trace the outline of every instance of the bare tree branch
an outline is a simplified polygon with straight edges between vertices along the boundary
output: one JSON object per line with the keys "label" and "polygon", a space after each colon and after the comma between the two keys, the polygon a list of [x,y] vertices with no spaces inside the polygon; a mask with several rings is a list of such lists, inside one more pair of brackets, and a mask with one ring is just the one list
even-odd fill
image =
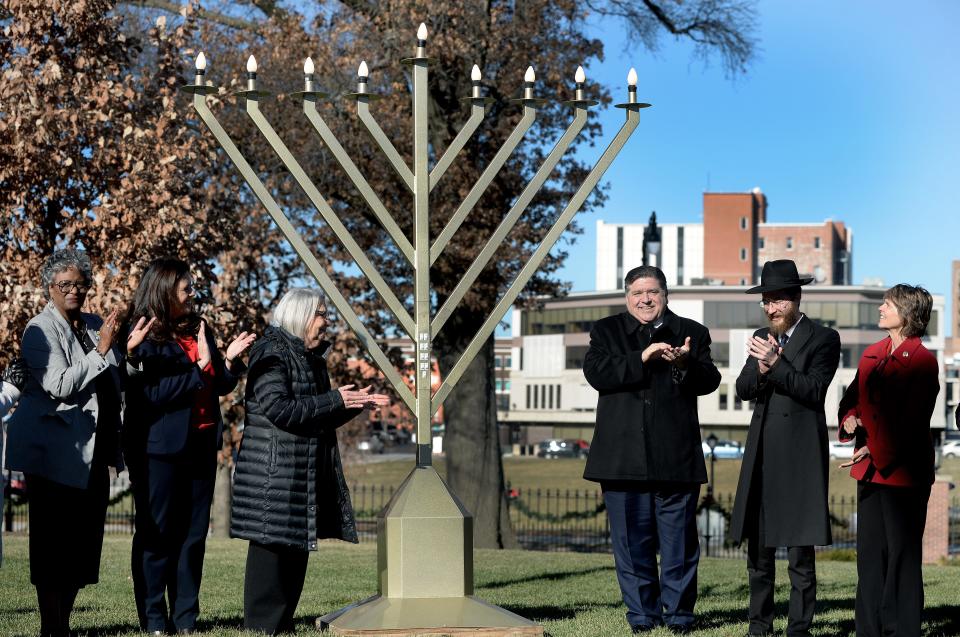
{"label": "bare tree branch", "polygon": [[639,3],[632,0],[585,0],[587,6],[598,15],[617,17],[623,20],[627,25],[629,37],[643,44],[648,50],[655,51],[659,48],[659,40],[663,30],[677,37],[689,39],[695,46],[694,55],[706,62],[714,53],[721,57],[726,72],[731,76],[745,73],[757,50],[757,40],[753,34],[756,30],[757,12],[754,0],[703,0],[665,3],[659,0],[643,0]]}
{"label": "bare tree branch", "polygon": [[[253,22],[222,13],[201,8],[197,8],[195,14],[198,18],[214,22],[239,30],[260,33],[262,29],[259,25]],[[179,3],[174,0],[121,0],[121,4],[137,7],[156,9],[179,15],[188,5]],[[260,9],[260,4],[276,5],[270,0],[256,0],[252,3]]]}

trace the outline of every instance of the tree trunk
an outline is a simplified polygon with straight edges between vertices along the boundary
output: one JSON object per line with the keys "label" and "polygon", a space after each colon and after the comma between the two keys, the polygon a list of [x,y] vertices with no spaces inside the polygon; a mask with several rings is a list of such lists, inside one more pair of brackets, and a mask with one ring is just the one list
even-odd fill
{"label": "tree trunk", "polygon": [[[518,544],[509,516],[496,414],[493,375],[494,338],[490,337],[444,403],[446,427],[443,445],[446,456],[447,480],[450,487],[474,516],[474,547],[479,548],[517,548]],[[442,373],[446,375],[455,363],[469,338],[462,338],[463,342],[438,344],[438,359]],[[448,329],[468,337],[475,333],[476,329]]]}
{"label": "tree trunk", "polygon": [[211,515],[212,536],[224,538],[229,538],[231,506],[232,502],[232,465],[224,462],[218,463],[213,500]]}

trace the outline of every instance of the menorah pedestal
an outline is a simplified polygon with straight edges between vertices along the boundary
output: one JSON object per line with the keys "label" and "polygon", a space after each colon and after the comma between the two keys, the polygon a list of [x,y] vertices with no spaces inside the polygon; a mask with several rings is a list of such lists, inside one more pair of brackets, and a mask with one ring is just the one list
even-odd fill
{"label": "menorah pedestal", "polygon": [[378,517],[378,550],[379,594],[320,617],[317,621],[317,628],[337,636],[376,635],[395,637],[475,634],[493,637],[542,637],[544,628],[531,621],[473,596],[473,573],[472,516],[450,490],[432,467],[417,467],[410,474]]}

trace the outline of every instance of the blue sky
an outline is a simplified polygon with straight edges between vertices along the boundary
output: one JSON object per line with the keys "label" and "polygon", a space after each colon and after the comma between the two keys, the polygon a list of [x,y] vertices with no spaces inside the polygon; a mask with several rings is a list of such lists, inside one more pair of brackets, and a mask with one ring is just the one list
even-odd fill
{"label": "blue sky", "polygon": [[[694,222],[702,220],[702,192],[708,188],[715,192],[743,192],[759,185],[769,198],[768,221],[779,222],[842,220],[854,231],[854,283],[876,276],[889,285],[900,282],[919,283],[949,299],[951,260],[960,258],[960,208],[954,195],[960,164],[960,92],[954,68],[960,58],[960,3],[949,0],[918,0],[910,3],[862,0],[785,2],[769,0],[759,2],[760,54],[745,77],[730,81],[716,59],[707,67],[690,56],[691,45],[666,38],[656,55],[639,48],[625,52],[622,30],[609,23],[595,25],[595,33],[604,40],[606,59],[586,68],[588,75],[610,87],[616,101],[624,101],[627,70],[634,65],[639,75],[639,98],[655,105],[643,112],[640,126],[606,175],[609,199],[603,210],[578,216],[586,232],[578,238],[561,276],[573,283],[575,292],[594,289],[595,222],[645,222],[653,209],[661,222]],[[622,110],[612,109],[603,114],[604,146],[623,122]],[[590,163],[603,151],[601,145],[581,153]]]}

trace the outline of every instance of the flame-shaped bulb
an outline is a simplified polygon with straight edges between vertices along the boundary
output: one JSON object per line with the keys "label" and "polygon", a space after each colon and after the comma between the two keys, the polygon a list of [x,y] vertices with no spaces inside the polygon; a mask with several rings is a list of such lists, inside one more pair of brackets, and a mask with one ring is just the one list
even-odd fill
{"label": "flame-shaped bulb", "polygon": [[578,66],[575,75],[575,83],[582,84],[585,80],[585,74],[584,70],[582,66]]}
{"label": "flame-shaped bulb", "polygon": [[535,72],[532,66],[528,66],[524,76],[524,81],[531,83],[535,82],[536,77]]}
{"label": "flame-shaped bulb", "polygon": [[309,75],[314,74],[315,70],[314,62],[311,57],[306,57],[303,68],[304,74]]}
{"label": "flame-shaped bulb", "polygon": [[638,77],[635,68],[631,67],[628,74],[627,79],[628,85],[634,87],[637,85]]}
{"label": "flame-shaped bulb", "polygon": [[481,81],[482,75],[479,66],[475,64],[472,68],[471,73],[471,77],[472,81],[477,82]]}
{"label": "flame-shaped bulb", "polygon": [[369,74],[369,70],[366,62],[361,60],[358,70],[358,77],[363,78],[367,78]]}
{"label": "flame-shaped bulb", "polygon": [[257,62],[253,54],[251,54],[248,59],[246,64],[246,68],[248,73],[256,73],[258,68]]}
{"label": "flame-shaped bulb", "polygon": [[425,23],[420,23],[417,32],[417,39],[423,41],[427,40],[428,34],[427,28]]}
{"label": "flame-shaped bulb", "polygon": [[200,52],[196,58],[195,67],[197,71],[204,71],[206,68],[206,59],[204,53]]}

